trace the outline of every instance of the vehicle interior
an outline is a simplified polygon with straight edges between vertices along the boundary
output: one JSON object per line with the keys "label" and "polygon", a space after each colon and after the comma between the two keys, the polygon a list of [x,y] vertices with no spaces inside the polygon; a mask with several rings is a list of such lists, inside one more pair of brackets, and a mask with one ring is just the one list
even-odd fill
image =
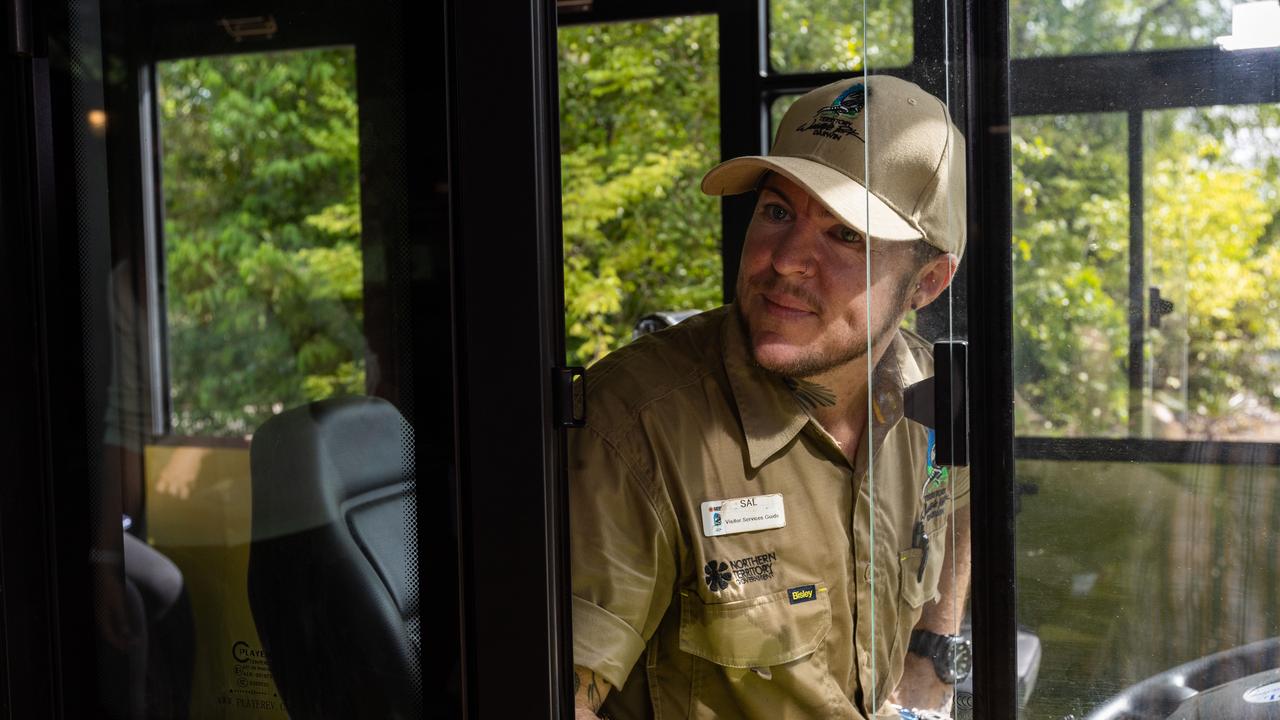
{"label": "vehicle interior", "polygon": [[972,589],[959,602],[973,658],[953,689],[952,718],[1114,720],[1277,717],[1280,688],[1280,9],[1276,0],[534,0],[524,3],[283,0],[0,0],[0,261],[6,393],[0,454],[0,707],[9,718],[573,718],[574,696],[567,449],[593,408],[582,381],[607,354],[734,300],[755,195],[707,196],[701,177],[723,159],[767,153],[789,107],[802,93],[851,77],[890,74],[938,97],[965,138],[967,247],[949,289],[901,323],[932,346],[939,373],[914,396],[951,469],[971,476]]}

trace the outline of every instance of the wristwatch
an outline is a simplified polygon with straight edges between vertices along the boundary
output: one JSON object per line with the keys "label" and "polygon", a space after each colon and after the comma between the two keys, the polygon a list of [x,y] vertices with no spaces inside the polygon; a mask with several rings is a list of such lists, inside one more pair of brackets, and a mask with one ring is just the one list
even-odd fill
{"label": "wristwatch", "polygon": [[971,642],[960,635],[940,635],[929,631],[917,629],[912,631],[908,651],[919,656],[930,659],[940,680],[948,685],[963,682],[970,674],[972,667],[972,655]]}

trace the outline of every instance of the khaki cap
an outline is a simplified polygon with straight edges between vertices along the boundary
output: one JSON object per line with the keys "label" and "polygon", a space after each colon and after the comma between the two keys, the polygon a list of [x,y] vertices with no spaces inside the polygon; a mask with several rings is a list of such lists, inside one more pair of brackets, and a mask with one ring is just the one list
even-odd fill
{"label": "khaki cap", "polygon": [[871,237],[886,240],[923,240],[941,250],[962,256],[966,239],[966,185],[964,141],[942,102],[913,83],[891,76],[861,76],[825,85],[800,97],[783,116],[769,155],[740,157],[723,162],[706,174],[700,187],[708,195],[733,195],[753,190],[766,171],[775,171],[802,186],[843,223]]}

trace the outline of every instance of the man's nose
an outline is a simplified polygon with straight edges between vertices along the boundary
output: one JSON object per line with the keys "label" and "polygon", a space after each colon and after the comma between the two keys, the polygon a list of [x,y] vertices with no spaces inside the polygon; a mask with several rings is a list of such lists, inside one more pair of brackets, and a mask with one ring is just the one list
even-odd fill
{"label": "man's nose", "polygon": [[793,224],[778,241],[773,250],[772,258],[775,271],[782,275],[798,275],[804,277],[813,276],[817,266],[817,241],[820,237],[820,231],[809,223],[801,221]]}

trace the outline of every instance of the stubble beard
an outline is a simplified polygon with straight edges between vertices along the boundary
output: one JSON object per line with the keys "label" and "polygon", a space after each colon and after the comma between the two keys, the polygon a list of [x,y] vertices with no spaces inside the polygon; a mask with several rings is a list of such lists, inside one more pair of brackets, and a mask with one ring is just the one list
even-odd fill
{"label": "stubble beard", "polygon": [[[757,354],[755,340],[743,306],[737,305],[736,314],[744,335],[747,338],[752,360],[757,366],[786,377],[804,379],[814,377],[863,358],[867,355],[868,341],[865,333],[859,333],[855,339],[846,346],[827,353],[817,349],[786,362],[767,364],[761,361]],[[893,303],[889,306],[898,312],[884,316],[884,320],[872,335],[872,343],[878,348],[888,334],[893,332],[901,322],[902,309],[909,291],[909,284],[899,284]]]}

